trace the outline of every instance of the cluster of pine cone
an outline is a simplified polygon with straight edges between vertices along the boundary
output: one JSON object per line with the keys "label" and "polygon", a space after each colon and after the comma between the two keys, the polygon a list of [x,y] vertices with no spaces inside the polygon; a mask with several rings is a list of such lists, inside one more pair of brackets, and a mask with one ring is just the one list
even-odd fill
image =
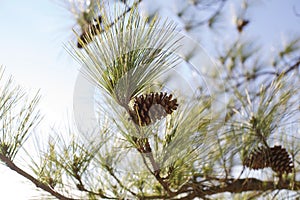
{"label": "cluster of pine cone", "polygon": [[153,93],[142,95],[139,96],[134,98],[134,103],[133,108],[134,109],[129,111],[130,116],[134,123],[135,123],[141,126],[146,126],[157,121],[166,116],[169,114],[172,114],[173,111],[177,109],[178,105],[177,103],[177,99],[172,99],[172,94],[168,95],[169,94],[161,92],[159,93]]}
{"label": "cluster of pine cone", "polygon": [[291,173],[292,172],[294,167],[291,159],[286,149],[279,145],[280,146],[276,146],[269,148],[270,147],[261,146],[251,152],[249,156],[244,160],[243,165],[251,169],[257,170],[258,169],[262,169],[268,167],[272,168],[273,171],[279,174],[287,173]]}

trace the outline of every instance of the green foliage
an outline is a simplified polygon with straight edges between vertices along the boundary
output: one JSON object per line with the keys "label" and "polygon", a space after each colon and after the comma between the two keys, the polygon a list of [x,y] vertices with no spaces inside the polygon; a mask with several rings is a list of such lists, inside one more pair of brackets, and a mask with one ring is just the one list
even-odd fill
{"label": "green foliage", "polygon": [[[162,24],[163,30],[158,25],[159,23],[155,17],[148,25],[147,20],[142,19],[133,8],[129,16],[130,17],[117,21],[113,27],[109,27],[110,24],[107,18],[108,14],[104,12],[101,15],[103,19],[102,25],[107,28],[103,33],[99,35],[91,45],[85,45],[83,52],[75,48],[75,56],[79,62],[83,64],[86,75],[91,78],[96,85],[114,98],[116,102],[123,106],[128,105],[131,98],[148,89],[152,82],[175,65],[178,59],[171,53],[177,48],[176,39],[173,32],[176,27],[171,23],[165,22]],[[88,34],[89,39],[93,39],[93,33]]]}
{"label": "green foliage", "polygon": [[[112,21],[110,11],[106,9],[98,2],[93,1],[84,8],[72,11],[83,33],[76,38],[82,48],[78,49],[73,44],[72,54],[83,67],[86,77],[93,82],[100,94],[101,101],[97,105],[98,126],[90,133],[81,134],[71,130],[68,136],[59,135],[50,139],[46,148],[37,161],[32,157],[31,169],[37,179],[23,173],[8,161],[13,159],[26,140],[30,132],[39,120],[39,115],[35,111],[38,95],[22,107],[25,95],[19,87],[12,86],[11,80],[0,86],[0,159],[13,169],[53,196],[62,199],[187,199],[199,198],[226,199],[284,198],[293,195],[299,198],[300,182],[296,176],[299,169],[299,139],[295,130],[286,130],[287,126],[294,124],[299,131],[299,56],[299,38],[294,38],[273,55],[263,58],[260,45],[251,39],[244,37],[245,26],[252,21],[245,18],[245,14],[250,5],[244,0],[240,16],[236,17],[235,26],[230,32],[234,32],[238,35],[224,45],[220,37],[216,45],[220,50],[215,56],[220,67],[217,73],[214,67],[204,63],[209,73],[203,75],[204,82],[191,81],[194,88],[202,88],[200,95],[168,90],[169,82],[172,77],[171,69],[179,65],[179,57],[172,53],[180,47],[181,39],[175,34],[176,26],[168,21],[159,20],[157,16],[150,20],[142,18],[138,12],[137,6],[140,1],[136,1],[130,8],[126,3],[125,9],[114,8],[117,17]],[[211,29],[220,28],[215,24],[226,23],[221,20],[227,1],[193,1],[185,4],[184,8],[177,15],[183,23],[188,33],[199,26],[206,25]],[[135,99],[142,101],[141,95],[162,91],[167,89],[176,99],[179,107],[148,124],[136,123],[133,118]],[[266,151],[278,143],[282,148],[272,161],[272,169],[260,169],[259,176],[243,163],[256,148],[263,146]],[[193,22],[183,21],[190,11],[201,11],[201,8],[214,8],[212,14],[207,19]],[[293,160],[293,173],[276,173],[273,168],[282,163],[280,152],[286,152],[285,160]],[[143,99],[141,115],[148,111],[154,103]],[[205,91],[205,79],[213,79],[209,83],[215,83],[215,90]],[[187,57],[189,61],[197,58],[199,52],[194,49]],[[94,30],[90,23],[94,18],[98,19]],[[189,74],[180,74],[185,78],[195,78]],[[166,104],[166,100],[154,105]],[[164,109],[169,105],[161,105]],[[180,80],[174,80],[180,85]]]}
{"label": "green foliage", "polygon": [[40,120],[40,116],[38,111],[36,111],[36,106],[39,100],[39,96],[37,93],[30,101],[28,98],[19,86],[15,86],[11,78],[6,82],[4,82],[3,77],[3,69],[1,66],[0,71],[0,154],[12,160],[13,160],[16,155],[28,137],[33,128],[38,124]]}

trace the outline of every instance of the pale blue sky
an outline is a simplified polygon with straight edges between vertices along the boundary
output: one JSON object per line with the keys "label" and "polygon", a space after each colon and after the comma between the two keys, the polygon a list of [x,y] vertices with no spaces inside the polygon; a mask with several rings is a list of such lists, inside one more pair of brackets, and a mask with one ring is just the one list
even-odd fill
{"label": "pale blue sky", "polygon": [[[64,49],[62,45],[73,38],[71,29],[74,24],[72,18],[66,10],[49,0],[28,0],[24,1],[16,0],[0,0],[0,65],[6,66],[6,75],[13,75],[15,81],[33,93],[40,88],[42,97],[40,105],[42,111],[45,116],[42,126],[61,125],[63,120],[67,125],[66,116],[72,114],[72,107],[73,89],[79,66]],[[287,38],[293,34],[300,33],[300,17],[295,17],[293,10],[294,5],[300,11],[300,0],[274,0],[259,4],[250,10],[249,15],[252,20],[248,28],[250,33],[263,42],[270,48],[271,44],[279,44],[281,40]],[[0,165],[0,177],[1,199],[12,199],[25,200],[37,194],[33,192],[27,184],[22,183],[25,179],[8,170],[4,167]]]}
{"label": "pale blue sky", "polygon": [[[73,25],[72,19],[68,12],[53,2],[45,0],[28,0],[24,1],[14,0],[0,0],[0,64],[6,68],[5,75],[11,74],[16,82],[24,87],[32,94],[40,88],[42,97],[40,104],[41,109],[45,116],[42,126],[62,125],[62,120],[67,118],[67,114],[72,108],[73,87],[76,79],[78,67],[69,54],[64,50],[63,43],[67,43],[72,37],[72,33],[71,29]],[[0,190],[1,192],[0,199],[10,199],[27,200],[39,194],[33,190],[34,186],[23,183],[26,180],[0,165]],[[47,131],[41,131],[40,134],[47,134]]]}
{"label": "pale blue sky", "polygon": [[73,83],[76,77],[78,67],[69,54],[64,49],[63,45],[69,42],[72,38],[72,33],[71,29],[73,25],[72,19],[68,12],[53,2],[48,0],[31,0],[25,1],[9,0],[3,1],[0,1],[0,15],[1,33],[0,42],[1,46],[0,51],[0,63],[6,67],[6,74],[12,74],[15,80],[20,84],[28,89],[35,90],[41,89],[42,99],[41,103],[49,115],[66,112],[66,106],[72,99]]}

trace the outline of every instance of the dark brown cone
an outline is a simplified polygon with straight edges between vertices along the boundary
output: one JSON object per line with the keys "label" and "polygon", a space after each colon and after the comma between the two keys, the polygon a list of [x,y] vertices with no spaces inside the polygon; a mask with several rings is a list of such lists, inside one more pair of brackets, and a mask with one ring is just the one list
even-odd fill
{"label": "dark brown cone", "polygon": [[285,148],[282,148],[280,144],[279,146],[275,146],[270,148],[264,147],[260,147],[251,152],[249,156],[244,160],[243,165],[250,168],[251,169],[262,169],[267,167],[271,167],[273,171],[279,174],[287,173],[291,173],[292,172],[294,167],[291,159],[288,153]]}
{"label": "dark brown cone", "polygon": [[271,148],[270,149],[270,163],[269,167],[271,167],[273,171],[274,171],[279,174],[287,173],[291,173],[292,172],[294,167],[293,164],[293,163],[288,153],[285,148],[282,148],[280,144],[279,146],[275,146]]}
{"label": "dark brown cone", "polygon": [[266,167],[268,167],[269,163],[269,154],[270,152],[268,148],[261,146],[256,149],[253,150],[248,157],[244,160],[243,165],[251,169],[258,170],[258,169],[262,169]]}
{"label": "dark brown cone", "polygon": [[130,115],[132,120],[137,124],[143,126],[148,125],[164,117],[168,114],[172,114],[173,111],[177,109],[178,105],[177,103],[177,99],[172,99],[172,94],[168,95],[165,93],[159,92],[161,93],[152,93],[144,95],[139,96],[134,98],[134,102],[133,111],[128,112]]}

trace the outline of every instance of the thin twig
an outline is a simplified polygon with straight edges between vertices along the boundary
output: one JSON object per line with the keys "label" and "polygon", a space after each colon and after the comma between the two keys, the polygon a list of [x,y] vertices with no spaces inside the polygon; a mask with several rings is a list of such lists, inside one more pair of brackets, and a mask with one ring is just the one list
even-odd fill
{"label": "thin twig", "polygon": [[189,27],[192,28],[203,25],[207,23],[212,19],[219,15],[221,12],[225,4],[226,0],[221,0],[221,2],[219,6],[215,12],[209,17],[208,18],[194,24]]}
{"label": "thin twig", "polygon": [[86,192],[90,194],[97,195],[95,196],[100,196],[101,198],[110,199],[117,199],[119,198],[109,197],[100,192],[97,192],[99,193],[86,189],[86,188],[83,183],[80,175],[79,174],[75,174],[75,179],[80,183],[77,186],[77,188],[81,191]]}
{"label": "thin twig", "polygon": [[134,196],[137,196],[137,194],[129,189],[128,187],[124,186],[124,185],[121,181],[115,174],[113,171],[113,169],[107,165],[105,167],[106,169],[109,173],[117,182],[122,188],[129,192]]}

